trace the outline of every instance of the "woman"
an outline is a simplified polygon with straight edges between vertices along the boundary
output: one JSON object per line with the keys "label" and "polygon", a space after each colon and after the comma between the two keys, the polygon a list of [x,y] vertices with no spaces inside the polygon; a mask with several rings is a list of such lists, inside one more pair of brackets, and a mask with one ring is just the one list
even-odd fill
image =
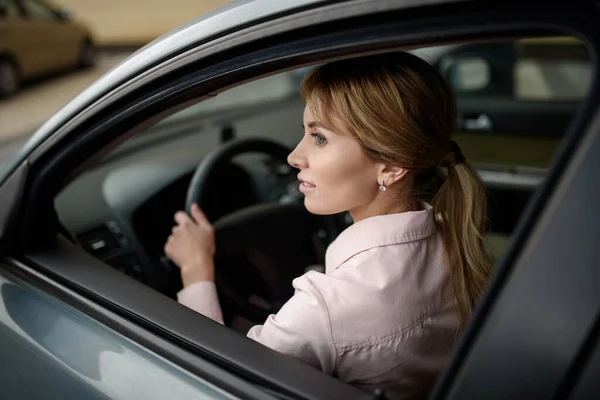
{"label": "woman", "polygon": [[[303,82],[302,95],[306,105],[304,112],[304,136],[287,161],[299,171],[300,189],[305,195],[305,206],[312,213],[325,215],[349,211],[355,222],[328,247],[326,258],[326,274],[312,271],[294,280],[295,294],[277,315],[271,315],[263,325],[252,327],[247,336],[283,353],[291,355],[344,381],[365,388],[383,387],[390,398],[425,398],[450,356],[457,334],[468,319],[485,286],[490,270],[483,248],[482,236],[486,219],[486,200],[484,188],[450,137],[455,121],[456,109],[453,94],[437,71],[421,59],[406,53],[394,53],[339,61],[324,65],[309,73]],[[214,239],[211,225],[198,207],[193,206],[190,217],[182,211],[174,215],[177,223],[165,246],[165,253],[180,267],[184,288],[179,294],[180,303],[222,323],[222,317],[214,285]]]}

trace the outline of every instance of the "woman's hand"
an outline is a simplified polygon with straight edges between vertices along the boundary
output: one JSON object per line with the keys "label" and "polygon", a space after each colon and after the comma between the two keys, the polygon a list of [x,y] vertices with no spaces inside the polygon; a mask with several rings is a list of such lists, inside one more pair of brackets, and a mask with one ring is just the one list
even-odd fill
{"label": "woman's hand", "polygon": [[167,241],[164,248],[165,253],[180,269],[183,286],[186,287],[196,282],[205,281],[214,281],[214,263],[213,259],[215,251],[215,241],[213,227],[196,203],[191,206],[191,217],[183,211],[178,211],[174,218],[177,223]]}

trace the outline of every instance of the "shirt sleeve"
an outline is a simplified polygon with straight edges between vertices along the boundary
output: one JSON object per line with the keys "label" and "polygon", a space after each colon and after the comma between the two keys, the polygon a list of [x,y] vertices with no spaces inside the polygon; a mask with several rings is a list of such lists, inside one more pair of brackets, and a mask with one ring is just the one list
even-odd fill
{"label": "shirt sleeve", "polygon": [[179,303],[193,310],[222,324],[223,324],[223,320],[222,311],[219,303],[215,283],[210,281],[202,281],[200,282],[196,282],[178,292],[177,297]]}
{"label": "shirt sleeve", "polygon": [[[328,310],[322,295],[312,281],[310,277],[319,272],[312,271],[292,281],[295,291],[294,295],[280,310],[276,315],[270,315],[264,324],[255,326],[250,329],[247,336],[256,341],[281,353],[291,356],[328,374],[333,374],[337,357],[336,347],[333,338]],[[215,284],[211,282],[197,282],[178,292],[178,301],[189,308],[210,318],[222,324],[223,320],[222,313],[218,300]]]}
{"label": "shirt sleeve", "polygon": [[310,278],[318,272],[310,272],[292,281],[295,291],[294,296],[286,303],[276,315],[271,315],[263,325],[254,326],[248,333],[248,337],[264,345],[282,353],[298,359],[328,374],[333,374],[336,365],[337,353],[332,333],[328,309],[321,294]]}

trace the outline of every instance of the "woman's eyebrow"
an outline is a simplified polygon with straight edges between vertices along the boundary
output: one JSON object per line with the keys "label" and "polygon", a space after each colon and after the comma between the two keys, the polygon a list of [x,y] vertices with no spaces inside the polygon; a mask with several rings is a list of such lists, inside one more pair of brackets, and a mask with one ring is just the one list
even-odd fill
{"label": "woman's eyebrow", "polygon": [[[326,129],[325,125],[324,125],[319,122],[315,121],[311,121],[306,125],[311,129],[317,127],[317,128],[321,128]],[[301,126],[304,128],[304,125]]]}

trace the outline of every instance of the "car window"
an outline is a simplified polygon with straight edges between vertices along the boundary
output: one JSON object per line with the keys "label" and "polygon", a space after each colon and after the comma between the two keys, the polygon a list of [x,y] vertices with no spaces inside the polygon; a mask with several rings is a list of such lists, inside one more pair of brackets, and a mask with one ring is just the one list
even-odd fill
{"label": "car window", "polygon": [[[300,95],[300,84],[310,66],[265,77],[231,88],[177,111],[131,138],[104,158],[99,165],[78,177],[56,199],[55,204],[60,220],[78,243],[87,251],[127,274],[146,283],[144,270],[149,262],[161,263],[164,245],[173,225],[173,214],[184,207],[186,194],[194,170],[205,156],[228,141],[246,138],[270,139],[292,150],[304,133],[301,126],[304,105]],[[413,52],[436,67],[453,86],[458,100],[457,127],[453,135],[467,159],[476,168],[486,185],[489,198],[489,230],[485,239],[489,257],[494,262],[500,258],[532,194],[545,178],[546,169],[587,91],[593,65],[578,40],[552,39],[548,41],[537,40],[478,43],[422,48]],[[210,189],[208,213],[213,221],[246,206],[262,202],[301,203],[303,198],[298,189],[296,173],[284,160],[274,160],[263,155],[249,154],[236,158],[230,165],[222,167]],[[572,80],[576,70],[581,72],[581,80]],[[523,78],[536,73],[539,79]],[[344,225],[352,222],[341,215]]]}
{"label": "car window", "polygon": [[458,103],[457,127],[454,137],[468,160],[477,167],[480,175],[487,183],[490,202],[490,231],[486,241],[489,246],[490,256],[495,261],[502,255],[515,226],[533,190],[543,182],[548,167],[561,141],[591,84],[594,66],[582,42],[572,37],[550,37],[546,38],[530,38],[504,42],[477,43],[448,47],[446,52],[437,48],[438,58],[433,61],[455,90]]}
{"label": "car window", "polygon": [[0,0],[0,20],[4,19],[8,20],[20,18],[21,14],[16,4],[13,0]]}
{"label": "car window", "polygon": [[507,42],[480,43],[457,47],[440,57],[437,63],[439,69],[455,89],[459,110],[457,124],[456,140],[462,145],[468,159],[481,166],[514,171],[518,169],[524,173],[543,174],[570,122],[591,84],[593,65],[583,43],[574,38],[557,37],[526,39]]}
{"label": "car window", "polygon": [[225,91],[214,97],[178,112],[158,123],[153,129],[166,125],[172,124],[182,120],[191,119],[200,119],[209,118],[223,114],[234,114],[242,110],[247,110],[255,108],[260,108],[265,105],[272,104],[291,98],[297,98],[300,94],[300,84],[302,77],[307,71],[307,69],[300,69],[292,71],[278,74],[251,82]]}
{"label": "car window", "polygon": [[[510,42],[498,42],[434,47],[416,50],[415,54],[436,65],[454,88],[458,102],[457,129],[455,136],[469,160],[474,164],[488,168],[515,169],[541,174],[548,165],[577,108],[585,96],[592,80],[593,64],[582,42],[573,37],[523,39]],[[312,67],[308,67],[280,74],[231,89],[213,98],[186,109],[164,120],[149,132],[179,120],[209,118],[213,115],[275,103],[282,99],[299,96],[299,88],[302,77]],[[533,146],[537,151],[528,151]]]}
{"label": "car window", "polygon": [[54,13],[48,7],[41,3],[34,0],[22,0],[22,4],[26,13],[29,18],[43,20],[52,20],[56,18]]}
{"label": "car window", "polygon": [[[468,161],[475,166],[488,187],[491,211],[490,228],[491,257],[495,259],[500,256],[531,194],[544,179],[546,169],[590,85],[593,65],[582,43],[572,38],[547,38],[442,46],[418,49],[413,52],[437,67],[454,88],[458,102],[457,127],[454,135]],[[300,98],[301,79],[311,66],[273,75],[229,89],[171,115],[129,140],[106,158],[106,165],[96,172],[105,192],[93,195],[93,199],[102,198],[106,192],[107,179],[116,174],[150,164],[157,169],[180,169],[184,180],[189,178],[194,166],[207,154],[227,140],[256,137],[272,140],[292,149],[300,138],[303,104]],[[272,164],[247,156],[252,161],[241,165],[241,170],[226,173],[250,181],[245,193],[227,195],[233,200],[226,202],[214,200],[222,206],[214,216],[221,216],[238,207],[259,201],[287,201],[298,197],[295,173],[282,162]],[[77,237],[95,236],[96,222],[105,218],[98,213],[107,207],[92,207],[88,209],[94,216],[86,216],[86,208],[76,209],[67,206],[69,196],[87,196],[92,193],[76,182],[72,186],[72,193],[59,203],[65,207],[64,218]],[[171,222],[171,214],[183,206],[186,185],[182,183],[174,193],[171,189],[164,223],[166,231],[157,236],[147,235],[148,229],[138,227],[141,236],[147,236],[147,243],[142,245],[160,249]],[[261,179],[261,174],[273,174],[274,179]],[[142,179],[155,179],[151,173]]]}

